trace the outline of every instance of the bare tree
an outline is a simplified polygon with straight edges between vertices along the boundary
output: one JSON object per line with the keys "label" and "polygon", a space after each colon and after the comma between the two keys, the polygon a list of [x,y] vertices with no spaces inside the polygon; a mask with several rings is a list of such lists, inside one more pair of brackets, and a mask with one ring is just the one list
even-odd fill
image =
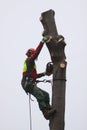
{"label": "bare tree", "polygon": [[50,120],[50,125],[49,123],[50,129],[51,130],[64,130],[64,126],[65,120],[64,122],[65,116],[64,118],[65,112],[65,97],[66,81],[66,64],[67,64],[65,60],[66,58],[64,51],[65,45],[66,45],[64,39],[64,37],[63,36],[58,34],[55,22],[54,15],[55,17],[55,12],[53,10],[49,10],[47,11],[42,13],[40,19],[41,22],[43,26],[44,30],[42,35],[44,35],[42,36],[48,35],[50,36],[50,40],[46,44],[50,54],[51,60],[52,58],[53,66],[53,78],[52,95],[52,107],[56,109],[56,113],[54,115]]}

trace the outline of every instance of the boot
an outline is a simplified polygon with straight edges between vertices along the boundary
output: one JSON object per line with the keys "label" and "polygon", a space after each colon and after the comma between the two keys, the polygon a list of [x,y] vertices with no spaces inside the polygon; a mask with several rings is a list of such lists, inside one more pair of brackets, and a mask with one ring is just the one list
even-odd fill
{"label": "boot", "polygon": [[50,110],[46,109],[42,111],[44,116],[46,120],[48,120],[55,114],[56,110],[52,108]]}

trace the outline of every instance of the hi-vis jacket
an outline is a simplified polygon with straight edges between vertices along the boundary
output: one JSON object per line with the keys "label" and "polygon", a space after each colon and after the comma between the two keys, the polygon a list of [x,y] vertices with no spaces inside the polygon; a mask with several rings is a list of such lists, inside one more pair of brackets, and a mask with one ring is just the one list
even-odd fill
{"label": "hi-vis jacket", "polygon": [[26,81],[26,77],[28,77],[28,79],[32,78],[35,82],[36,78],[42,77],[40,76],[42,75],[38,74],[37,73],[36,67],[35,60],[38,56],[42,48],[44,43],[42,42],[41,41],[36,49],[34,54],[33,54],[24,61],[23,71],[22,78],[22,84]]}

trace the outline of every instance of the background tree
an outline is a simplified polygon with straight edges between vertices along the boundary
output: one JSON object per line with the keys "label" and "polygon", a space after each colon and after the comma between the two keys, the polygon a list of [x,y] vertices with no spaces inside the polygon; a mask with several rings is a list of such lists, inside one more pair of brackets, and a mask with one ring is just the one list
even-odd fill
{"label": "background tree", "polygon": [[51,59],[53,63],[53,78],[52,95],[52,107],[54,107],[55,108],[57,112],[55,114],[50,120],[50,125],[49,123],[50,129],[51,130],[64,130],[64,124],[65,120],[64,122],[65,108],[65,97],[66,81],[66,64],[67,64],[65,60],[66,58],[65,53],[64,55],[64,50],[66,43],[65,45],[64,37],[58,34],[56,26],[54,17],[55,13],[53,10],[49,10],[47,11],[42,13],[40,19],[41,22],[43,26],[44,30],[42,35],[45,36],[45,35],[49,35],[50,37],[50,39],[46,45],[49,51]]}

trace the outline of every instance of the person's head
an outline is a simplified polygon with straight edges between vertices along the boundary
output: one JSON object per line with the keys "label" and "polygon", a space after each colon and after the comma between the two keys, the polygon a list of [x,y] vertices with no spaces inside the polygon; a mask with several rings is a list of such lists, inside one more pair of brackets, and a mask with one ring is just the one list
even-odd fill
{"label": "person's head", "polygon": [[33,53],[34,55],[35,49],[34,48],[29,48],[31,49],[27,50],[26,54],[29,58]]}

